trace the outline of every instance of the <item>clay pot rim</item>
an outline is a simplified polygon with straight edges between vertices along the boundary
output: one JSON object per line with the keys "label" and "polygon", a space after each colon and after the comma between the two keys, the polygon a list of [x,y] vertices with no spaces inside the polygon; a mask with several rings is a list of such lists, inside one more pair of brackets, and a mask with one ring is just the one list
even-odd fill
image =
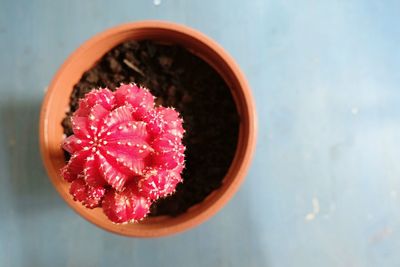
{"label": "clay pot rim", "polygon": [[[54,186],[65,201],[80,215],[92,223],[108,231],[125,236],[136,237],[160,237],[174,234],[188,230],[204,222],[220,210],[234,195],[243,181],[252,159],[255,150],[257,127],[256,108],[248,82],[233,58],[218,44],[210,38],[200,32],[189,27],[169,22],[149,20],[117,25],[95,35],[86,41],[68,57],[58,70],[49,86],[42,104],[40,116],[39,133],[40,148],[43,162],[49,177]],[[118,225],[102,223],[101,219],[86,212],[87,209],[67,196],[59,182],[60,176],[54,172],[53,161],[49,152],[49,138],[47,128],[49,124],[48,115],[50,111],[48,108],[54,94],[58,79],[73,61],[88,49],[105,39],[118,33],[139,30],[165,30],[185,35],[194,41],[202,43],[212,50],[223,60],[239,83],[240,91],[240,99],[244,109],[240,116],[245,119],[240,125],[240,134],[246,134],[246,138],[240,137],[244,143],[236,148],[242,150],[240,155],[236,152],[230,168],[224,180],[229,176],[234,176],[229,184],[222,193],[216,194],[217,189],[205,199],[214,198],[211,204],[201,208],[199,212],[195,212],[188,216],[190,210],[195,209],[205,201],[195,205],[182,215],[175,217],[160,216],[151,219],[146,223]],[[242,129],[244,123],[246,129]]]}

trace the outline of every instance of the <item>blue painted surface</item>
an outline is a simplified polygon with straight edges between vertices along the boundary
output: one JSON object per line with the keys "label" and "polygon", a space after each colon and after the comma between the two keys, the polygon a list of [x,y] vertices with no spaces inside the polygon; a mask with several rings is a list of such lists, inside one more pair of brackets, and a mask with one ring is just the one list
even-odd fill
{"label": "blue painted surface", "polygon": [[[159,6],[152,1],[43,1],[22,1],[0,0],[0,217],[0,266],[293,266],[400,266],[400,166],[398,162],[400,155],[400,89],[400,35],[400,1],[337,0],[332,1],[299,0],[205,1],[163,0]],[[142,19],[161,19],[182,23],[200,30],[222,44],[238,62],[247,76],[256,98],[259,121],[259,139],[254,162],[244,185],[232,201],[214,218],[194,230],[174,237],[152,240],[129,239],[102,231],[78,216],[62,201],[48,181],[40,160],[37,139],[39,109],[46,85],[65,58],[80,44],[94,34],[115,24]]]}

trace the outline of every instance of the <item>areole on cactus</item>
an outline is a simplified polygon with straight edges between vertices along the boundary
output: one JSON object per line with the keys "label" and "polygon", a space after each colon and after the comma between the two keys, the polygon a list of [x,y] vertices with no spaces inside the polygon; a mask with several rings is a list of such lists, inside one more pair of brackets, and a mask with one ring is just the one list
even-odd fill
{"label": "areole on cactus", "polygon": [[71,118],[73,134],[63,140],[62,147],[72,155],[66,166],[62,168],[61,173],[64,179],[71,183],[70,192],[74,199],[80,202],[88,208],[102,207],[104,212],[113,223],[123,223],[141,220],[147,215],[152,202],[173,193],[178,183],[182,182],[181,173],[184,168],[184,154],[185,148],[182,143],[184,131],[179,113],[172,108],[156,107],[153,95],[146,89],[133,84],[122,84],[115,92],[105,89],[95,89],[88,93],[79,103],[79,107]]}

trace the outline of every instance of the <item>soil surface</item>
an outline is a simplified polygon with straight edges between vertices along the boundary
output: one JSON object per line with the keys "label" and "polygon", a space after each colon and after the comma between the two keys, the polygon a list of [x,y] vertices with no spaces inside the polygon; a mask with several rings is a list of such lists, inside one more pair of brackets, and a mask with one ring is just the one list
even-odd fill
{"label": "soil surface", "polygon": [[[148,88],[156,98],[157,105],[176,108],[182,115],[186,132],[183,142],[186,146],[186,167],[183,172],[184,183],[179,184],[175,194],[154,203],[151,208],[151,215],[179,215],[195,204],[200,202],[214,190],[219,187],[233,159],[237,144],[239,125],[239,118],[236,107],[228,86],[215,70],[201,59],[180,46],[161,44],[151,41],[128,41],[112,49],[99,60],[92,68],[85,72],[80,80],[74,87],[70,100],[70,109],[62,123],[66,135],[72,135],[70,119],[71,114],[77,109],[79,99],[93,88],[104,87],[114,90],[121,83],[133,82]],[[67,160],[70,155],[66,154]]]}

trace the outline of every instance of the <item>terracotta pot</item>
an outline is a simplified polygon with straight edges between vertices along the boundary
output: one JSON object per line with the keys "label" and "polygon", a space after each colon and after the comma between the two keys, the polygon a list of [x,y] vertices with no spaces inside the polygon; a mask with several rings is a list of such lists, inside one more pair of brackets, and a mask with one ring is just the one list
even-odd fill
{"label": "terracotta pot", "polygon": [[[170,23],[155,21],[146,21],[120,25],[105,31],[91,38],[75,51],[58,70],[49,87],[42,105],[40,121],[40,144],[43,161],[48,174],[54,186],[63,198],[73,209],[87,220],[104,229],[124,236],[141,237],[158,237],[178,233],[198,225],[213,215],[224,206],[238,189],[244,178],[254,152],[256,135],[256,120],[255,107],[248,84],[244,76],[235,62],[218,44],[199,32],[187,27]],[[61,122],[69,105],[69,98],[74,85],[78,82],[84,72],[92,67],[104,54],[117,45],[127,40],[149,39],[182,45],[207,62],[220,74],[230,87],[240,116],[240,126],[237,150],[233,161],[221,187],[213,192],[202,202],[193,206],[185,213],[176,217],[162,216],[148,218],[139,223],[118,225],[109,221],[100,208],[91,210],[74,201],[68,192],[70,184],[62,179],[59,172],[60,168],[65,164],[64,155],[60,145],[63,138],[63,131]]]}

